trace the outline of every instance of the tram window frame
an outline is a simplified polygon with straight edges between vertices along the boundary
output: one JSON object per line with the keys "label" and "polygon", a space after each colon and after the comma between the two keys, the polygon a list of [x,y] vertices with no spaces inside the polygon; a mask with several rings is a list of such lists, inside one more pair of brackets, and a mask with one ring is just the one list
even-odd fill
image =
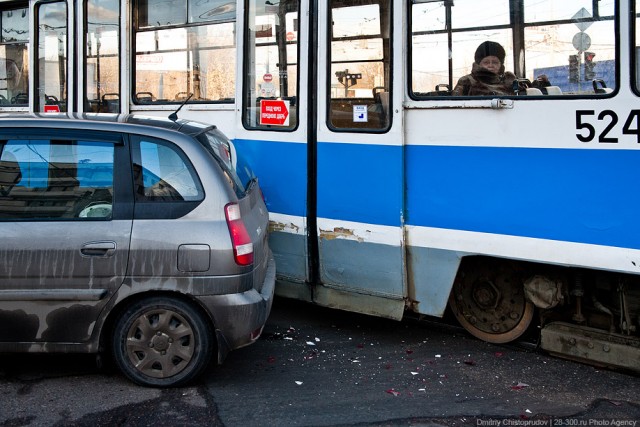
{"label": "tram window frame", "polygon": [[[620,79],[619,0],[613,0],[604,6],[594,2],[581,2],[589,6],[588,16],[577,18],[573,15],[551,21],[540,18],[527,18],[526,0],[504,0],[510,7],[510,22],[506,25],[479,26],[474,28],[456,28],[451,20],[451,11],[444,13],[446,21],[441,29],[414,31],[417,10],[416,5],[425,8],[429,5],[440,3],[451,10],[455,4],[450,0],[412,0],[408,5],[408,37],[409,43],[407,88],[409,96],[412,100],[441,100],[447,102],[470,99],[512,98],[523,99],[551,99],[584,98],[610,96],[617,91],[621,84]],[[454,62],[457,47],[452,42],[452,35],[458,33],[472,35],[480,31],[493,31],[504,28],[512,33],[508,46],[503,45],[507,53],[506,70],[513,70],[516,76],[526,76],[517,80],[513,88],[519,88],[517,92],[505,94],[453,96],[452,92],[460,77],[472,71],[470,65],[460,76],[456,76]],[[512,48],[515,44],[526,45],[527,40],[532,40],[528,31],[537,30],[543,32],[555,26],[557,31],[567,31],[575,26],[575,33],[582,32],[578,24],[587,23],[585,30],[588,36],[589,27],[595,24],[612,26],[603,33],[606,41],[611,43],[611,48],[598,50],[613,58],[595,58],[594,64],[602,63],[607,67],[596,68],[595,72],[601,72],[612,81],[604,83],[612,87],[613,91],[608,90],[604,91],[590,79],[584,79],[586,62],[593,59],[594,54],[587,58],[588,51],[575,51],[580,55],[577,67],[577,83],[569,82],[569,58],[558,65],[535,67],[526,65],[532,64],[533,53],[531,49],[517,53],[518,48]],[[442,71],[448,76],[439,84],[419,83],[416,74],[420,71],[414,59],[417,51],[415,47],[418,37],[431,37],[437,34],[445,34],[448,43],[447,52],[451,52],[448,61],[448,68]],[[549,83],[536,79],[547,72],[551,74]],[[473,62],[473,51],[466,50],[465,60]],[[558,55],[563,55],[573,48],[558,49]],[[564,68],[566,78],[559,77]],[[477,44],[489,39],[477,39]],[[553,85],[552,91],[545,88],[549,85]],[[527,91],[527,87],[540,88]],[[604,81],[596,75],[594,79]],[[573,42],[570,38],[569,45]]]}
{"label": "tram window frame", "polygon": [[[0,34],[2,34],[0,41],[0,49],[3,53],[0,59],[4,60],[6,70],[0,71],[0,109],[13,108],[23,109],[28,107],[29,103],[29,59],[30,51],[29,44],[31,35],[29,25],[29,7],[27,2],[11,2],[0,7]],[[5,23],[5,17],[10,17],[15,13],[19,13],[21,18],[26,18],[26,29],[12,29],[11,30],[16,32],[17,36],[11,40],[4,36],[8,32]],[[14,88],[9,89],[9,81],[11,77],[17,78],[14,84]],[[7,50],[14,51],[12,55],[7,54]],[[25,34],[24,38],[19,37],[20,34]],[[6,85],[1,83],[6,81]],[[11,68],[12,75],[9,70]]]}
{"label": "tram window frame", "polygon": [[[326,125],[334,133],[364,133],[383,134],[389,132],[393,124],[393,114],[392,95],[393,91],[394,17],[393,3],[378,0],[362,1],[329,0],[328,5],[329,10],[327,40],[327,85],[326,89],[327,107]],[[379,25],[377,32],[353,36],[335,34],[336,17],[333,10],[369,6],[378,6],[376,18],[363,18],[363,23],[372,22],[377,18]],[[380,46],[380,56],[376,58],[339,58],[334,51],[341,43],[371,41],[376,42],[378,39]],[[371,98],[366,96],[355,97],[357,88],[359,79],[372,81]],[[365,64],[378,64],[381,70],[376,73],[369,73],[368,80],[363,76],[366,69]],[[339,90],[345,90],[345,97],[333,96]],[[375,85],[376,78],[382,76],[382,86]],[[353,66],[361,67],[354,70]],[[353,50],[350,55],[356,55]],[[335,83],[342,85],[340,88]],[[349,96],[352,92],[354,97]],[[386,12],[387,16],[382,16]]]}
{"label": "tram window frame", "polygon": [[[300,59],[301,47],[299,41],[299,24],[302,18],[300,0],[282,0],[273,4],[259,2],[265,5],[263,17],[268,17],[267,5],[273,8],[270,12],[275,18],[273,25],[269,22],[263,24],[251,23],[250,18],[258,13],[253,6],[252,0],[245,0],[245,7],[243,45],[243,70],[242,123],[244,128],[251,131],[295,132],[298,128],[300,120],[298,115],[300,102]],[[276,61],[276,70],[272,73],[269,67],[271,51],[266,51],[267,62],[265,72],[258,72],[258,61],[254,61],[258,49],[268,49],[275,46],[278,55],[286,55],[286,71],[278,69],[280,61]],[[282,124],[281,108],[288,108],[288,117]],[[296,71],[293,86],[289,80],[292,68]],[[293,33],[292,41],[286,39],[287,33]],[[277,25],[277,21],[285,21],[285,27]],[[257,38],[270,40],[252,43]],[[272,75],[270,81],[263,80],[268,74]],[[260,75],[263,79],[261,83],[257,82]],[[290,89],[294,89],[294,95],[290,94]],[[272,123],[260,123],[264,120]],[[270,84],[265,90],[265,83]],[[256,64],[253,70],[251,64]],[[259,30],[256,25],[261,25]]]}
{"label": "tram window frame", "polygon": [[639,26],[640,18],[640,0],[635,0],[630,3],[632,11],[629,24],[631,29],[630,52],[630,58],[632,59],[630,62],[631,71],[630,75],[635,77],[631,83],[632,90],[636,95],[640,96],[640,24]]}
{"label": "tram window frame", "polygon": [[[114,24],[117,28],[116,45],[116,51],[104,55],[100,55],[100,42],[97,37],[99,33],[97,23],[90,21],[89,5],[96,0],[85,0],[83,5],[84,9],[84,26],[87,30],[84,32],[83,39],[84,53],[83,51],[83,63],[85,88],[84,93],[84,110],[88,112],[111,113],[121,113],[121,97],[122,90],[121,79],[122,61],[120,53],[120,49],[122,37],[121,26],[121,18],[122,14],[121,5],[119,0],[109,0],[116,6],[117,14],[117,19]],[[100,58],[116,58],[117,66],[117,71],[113,77],[114,82],[110,81],[104,82],[101,76],[100,64]],[[96,63],[94,68],[95,80],[90,83],[89,74],[89,58],[95,59]],[[94,47],[89,42],[89,38],[91,34],[95,34],[96,40],[95,55],[89,55],[89,48],[93,51]],[[89,83],[96,84],[95,90],[97,98],[89,99]],[[113,26],[114,22],[104,22],[103,26]],[[92,27],[97,29],[93,32],[89,32]]]}
{"label": "tram window frame", "polygon": [[[150,4],[152,0],[136,0],[132,2],[133,12],[132,48],[134,61],[131,66],[130,97],[133,104],[138,106],[159,105],[174,105],[183,103],[190,95],[189,104],[233,104],[235,100],[235,81],[237,64],[236,25],[237,18],[235,9],[220,9],[218,14],[213,13],[203,18],[206,13],[194,18],[189,15],[196,9],[188,6],[196,0],[168,0],[174,2],[183,2],[185,7],[185,18],[178,23],[168,22],[164,24],[150,25],[141,17],[140,3]],[[137,66],[138,58],[147,57],[150,64],[156,54],[184,54],[186,68],[181,70],[161,70],[154,73]],[[226,82],[212,81],[213,92],[217,90],[220,95],[215,98],[207,98],[208,86],[204,88],[205,97],[199,96],[202,86],[202,76],[213,76],[226,75],[230,77]],[[181,80],[175,85],[178,90],[167,98],[164,97],[164,75],[173,72],[186,75],[170,79]],[[137,85],[143,81],[150,86],[149,80],[137,78],[144,71],[149,71],[158,76],[157,83],[153,82],[158,88],[157,92]],[[160,48],[161,40],[176,40],[184,39],[185,47]],[[148,37],[155,41],[155,50],[144,49],[145,41]],[[211,29],[213,33],[225,34],[226,37],[201,37],[203,33]],[[192,64],[192,57],[199,58],[203,54],[207,59]],[[216,72],[217,68],[209,70],[209,67],[224,67],[229,73]],[[212,42],[205,45],[193,45],[203,40]],[[226,60],[215,56],[215,52],[220,52]],[[226,0],[222,6],[227,5]],[[224,0],[218,0],[221,4]],[[203,72],[204,67],[208,68]],[[205,80],[205,85],[209,82]]]}

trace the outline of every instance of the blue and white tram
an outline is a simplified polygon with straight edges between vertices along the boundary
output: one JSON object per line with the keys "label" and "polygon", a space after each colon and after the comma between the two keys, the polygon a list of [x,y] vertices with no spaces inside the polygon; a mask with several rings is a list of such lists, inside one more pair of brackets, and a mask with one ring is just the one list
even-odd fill
{"label": "blue and white tram", "polygon": [[[640,158],[640,73],[638,21],[640,0],[288,0],[273,1],[255,0],[13,0],[0,2],[0,55],[7,67],[0,67],[0,111],[66,111],[168,115],[184,103],[179,116],[212,122],[229,135],[245,157],[238,160],[239,171],[247,161],[259,177],[271,215],[271,244],[277,259],[280,295],[311,301],[321,305],[397,319],[409,312],[442,317],[447,307],[472,335],[497,344],[518,339],[535,321],[541,328],[542,348],[564,356],[640,370],[640,242],[638,182]],[[501,45],[505,55],[494,55],[504,68],[497,73],[506,90],[461,95],[455,89],[459,79],[478,70],[477,47],[487,40]]]}

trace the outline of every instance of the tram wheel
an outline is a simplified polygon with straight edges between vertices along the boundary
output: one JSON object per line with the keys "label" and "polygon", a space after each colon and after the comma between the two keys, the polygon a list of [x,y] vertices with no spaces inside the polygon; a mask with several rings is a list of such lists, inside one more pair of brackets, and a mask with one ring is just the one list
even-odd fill
{"label": "tram wheel", "polygon": [[449,300],[449,305],[458,322],[471,334],[478,338],[491,343],[507,343],[520,337],[527,329],[531,323],[534,312],[534,305],[525,298],[522,275],[515,263],[501,261],[484,258],[465,259],[456,278]]}

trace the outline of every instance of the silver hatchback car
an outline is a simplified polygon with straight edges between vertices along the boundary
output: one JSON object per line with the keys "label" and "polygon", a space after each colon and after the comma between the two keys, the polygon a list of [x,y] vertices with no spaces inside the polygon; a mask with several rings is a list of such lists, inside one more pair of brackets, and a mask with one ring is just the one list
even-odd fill
{"label": "silver hatchback car", "polygon": [[120,370],[130,379],[142,385],[162,387],[182,385],[200,375],[214,355],[220,364],[229,351],[252,343],[259,337],[272,306],[276,266],[267,242],[268,215],[258,183],[226,137],[214,127],[195,122],[135,116],[97,115],[24,116],[0,118],[0,331],[0,352],[74,352],[97,353],[109,350]]}

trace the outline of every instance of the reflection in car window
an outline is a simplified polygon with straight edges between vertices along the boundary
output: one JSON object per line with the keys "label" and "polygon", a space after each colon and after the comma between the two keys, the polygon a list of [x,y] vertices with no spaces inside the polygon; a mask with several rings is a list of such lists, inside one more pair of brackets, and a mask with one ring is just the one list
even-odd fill
{"label": "reflection in car window", "polygon": [[198,201],[203,199],[203,193],[190,164],[183,155],[177,152],[173,147],[151,140],[144,140],[139,143],[140,162],[134,164],[134,171],[137,200],[162,201]]}
{"label": "reflection in car window", "polygon": [[2,142],[0,160],[0,219],[6,220],[43,219],[110,219],[112,214],[114,165],[114,147],[112,143],[93,141],[39,139],[6,140]]}

